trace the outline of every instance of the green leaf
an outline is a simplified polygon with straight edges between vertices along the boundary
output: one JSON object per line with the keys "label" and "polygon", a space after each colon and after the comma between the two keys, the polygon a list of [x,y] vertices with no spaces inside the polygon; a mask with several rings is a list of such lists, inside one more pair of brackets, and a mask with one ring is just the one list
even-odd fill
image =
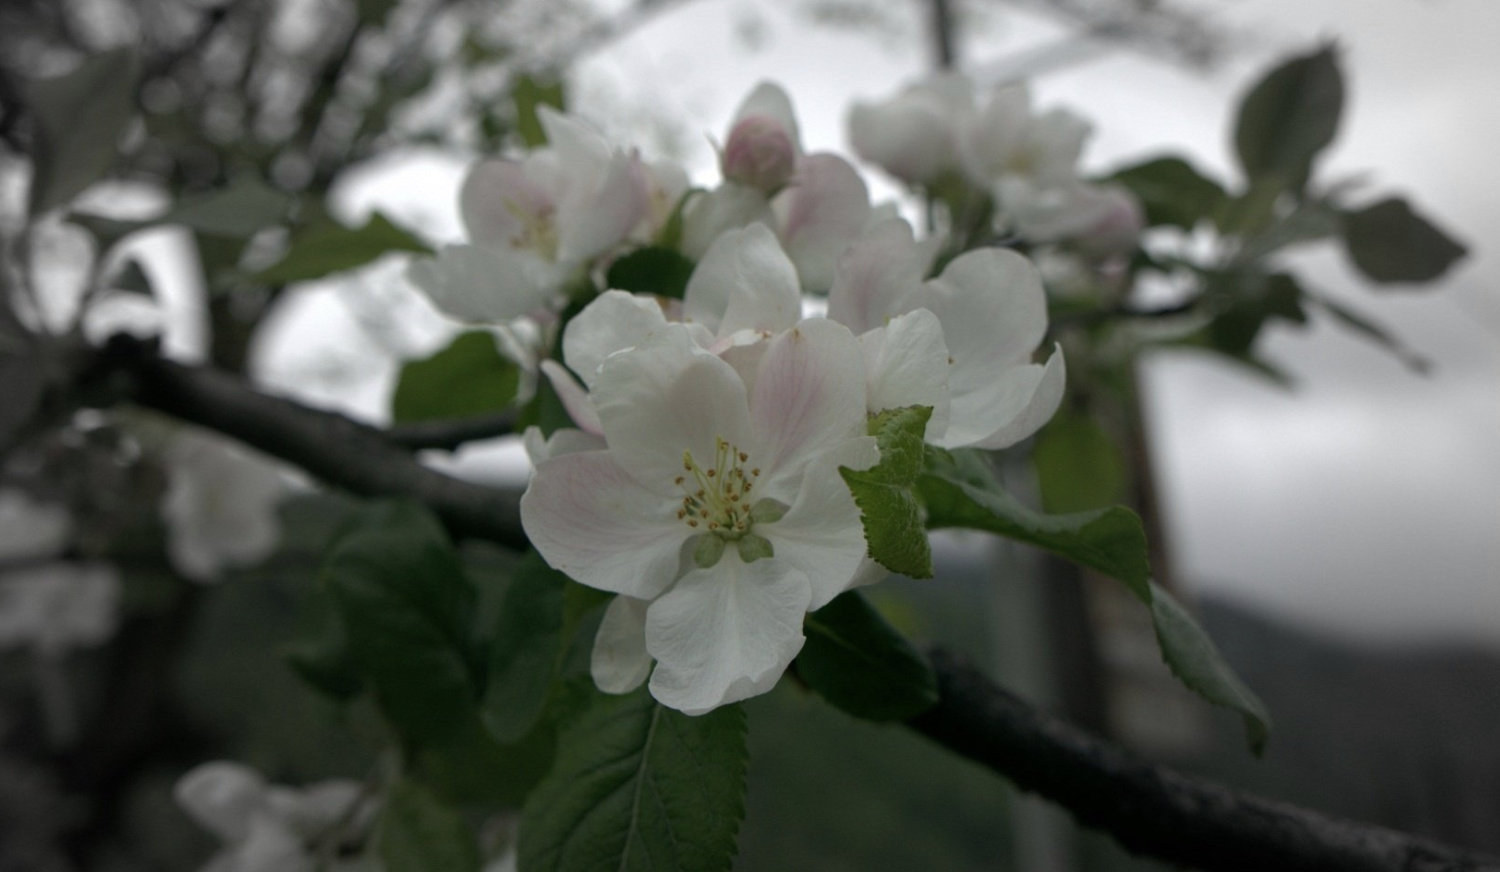
{"label": "green leaf", "polygon": [[222,188],[184,199],[159,218],[145,222],[151,225],[180,225],[204,234],[231,239],[248,239],[259,231],[283,223],[290,205],[290,198],[286,194],[271,188],[255,177],[244,177]]}
{"label": "green leaf", "polygon": [[1438,278],[1467,253],[1467,249],[1412,209],[1403,198],[1390,198],[1359,210],[1347,212],[1344,217],[1344,237],[1349,255],[1358,269],[1371,280],[1379,283],[1428,282]]}
{"label": "green leaf", "polygon": [[22,98],[35,119],[31,152],[33,172],[29,196],[29,214],[34,216],[64,204],[104,175],[115,162],[118,144],[135,114],[134,98],[140,63],[134,49],[119,48],[92,55],[64,76],[33,81],[24,86]]}
{"label": "green leaf", "polygon": [[1276,205],[1283,191],[1283,180],[1278,176],[1257,177],[1243,194],[1222,200],[1217,205],[1212,217],[1222,234],[1253,237],[1273,226],[1276,218]]}
{"label": "green leaf", "polygon": [[1118,171],[1109,179],[1125,186],[1141,200],[1150,226],[1175,226],[1190,230],[1198,221],[1212,216],[1227,194],[1219,184],[1203,175],[1185,160],[1175,157],[1161,157]]}
{"label": "green leaf", "polygon": [[1306,294],[1306,298],[1326,311],[1347,328],[1352,330],[1387,350],[1413,371],[1424,374],[1431,369],[1431,361],[1409,348],[1388,329],[1367,315],[1328,297]]}
{"label": "green leaf", "polygon": [[490,648],[487,688],[482,703],[482,716],[491,733],[500,741],[514,742],[533,728],[543,711],[560,656],[564,618],[564,592],[568,577],[548,566],[538,552],[531,550],[515,569],[502,601]]}
{"label": "green leaf", "polygon": [[338,272],[359,268],[391,252],[430,252],[431,248],[409,232],[395,225],[381,213],[376,212],[359,228],[348,228],[329,218],[309,226],[295,234],[285,258],[256,274],[256,280],[265,284],[281,284],[319,279]]}
{"label": "green leaf", "polygon": [[922,472],[925,428],[932,412],[929,406],[914,406],[884,411],[871,418],[870,434],[876,437],[881,460],[869,470],[861,471],[840,467],[840,473],[848,486],[859,509],[871,558],[889,570],[915,578],[930,578],[933,574],[931,553],[914,487]]}
{"label": "green leaf", "polygon": [[1043,515],[1024,506],[1000,487],[986,466],[982,455],[969,449],[951,452],[929,448],[926,473],[919,482],[919,491],[926,504],[929,528],[967,528],[987,531],[1041,547],[1124,582],[1144,602],[1149,602],[1149,565],[1146,538],[1140,519],[1123,506],[1063,515]]}
{"label": "green leaf", "polygon": [[1259,279],[1250,277],[1252,291],[1242,291],[1229,307],[1217,315],[1208,325],[1207,336],[1209,344],[1218,351],[1235,358],[1246,358],[1265,323],[1274,318],[1305,325],[1307,318],[1301,305],[1302,291],[1295,278],[1286,273],[1278,273]]}
{"label": "green leaf", "polygon": [[392,398],[392,416],[397,423],[450,418],[462,418],[504,409],[514,401],[520,382],[520,368],[499,353],[494,337],[485,331],[471,331],[460,335],[447,347],[428,358],[407,362],[402,369]]}
{"label": "green leaf", "polygon": [[1264,750],[1270,727],[1270,719],[1262,702],[1231,669],[1206,633],[1164,589],[1153,583],[1150,588],[1153,623],[1163,658],[1173,673],[1190,689],[1212,704],[1238,712],[1243,716],[1248,744],[1257,756]]}
{"label": "green leaf", "polygon": [[465,720],[453,735],[436,744],[429,744],[418,748],[412,763],[412,772],[444,799],[463,804],[499,805],[508,808],[519,808],[529,794],[548,772],[554,756],[555,738],[550,724],[543,723],[526,735],[511,743],[499,743],[475,715]]}
{"label": "green leaf", "polygon": [[482,860],[475,835],[458,810],[444,804],[427,789],[409,781],[400,781],[387,792],[374,837],[378,855],[386,872],[479,872]]}
{"label": "green leaf", "polygon": [[907,719],[933,706],[939,699],[936,678],[925,658],[902,637],[857,591],[848,591],[806,618],[806,643],[796,659],[797,673],[809,686],[836,707],[856,717],[878,721]]}
{"label": "green leaf", "polygon": [[282,653],[289,667],[307,684],[334,700],[346,703],[364,690],[364,678],[351,652],[348,636],[341,619],[336,613],[329,593],[322,588],[314,588],[308,598],[306,608],[311,616],[312,627],[305,635],[286,646]]}
{"label": "green leaf", "polygon": [[724,706],[695,718],[659,705],[642,687],[629,695],[612,696],[590,691],[577,714],[565,721],[559,736],[557,761],[552,772],[531,795],[524,809],[519,832],[519,867],[530,872],[722,872],[729,869],[736,850],[736,835],[745,807],[746,736],[744,712],[738,705]]}
{"label": "green leaf", "polygon": [[610,266],[606,278],[606,288],[639,293],[646,293],[681,300],[695,266],[694,262],[672,249],[652,246],[638,249],[618,259]]}
{"label": "green leaf", "polygon": [[444,530],[428,510],[413,502],[375,504],[353,515],[346,532],[335,541],[321,568],[320,582],[331,595],[348,637],[350,655],[372,686],[379,707],[409,746],[443,741],[476,714],[475,689],[470,670],[468,640],[475,607],[475,593]]}
{"label": "green leaf", "polygon": [[1096,418],[1080,411],[1064,408],[1059,411],[1038,435],[1032,454],[1038,477],[1043,508],[1049,513],[1064,513],[1095,509],[1115,503],[1124,497],[1127,478],[1126,464],[1118,444]]}
{"label": "green leaf", "polygon": [[1235,132],[1235,146],[1246,175],[1250,180],[1270,176],[1278,177],[1290,190],[1300,192],[1305,185],[1315,156],[1333,140],[1337,132],[1343,100],[1343,85],[1336,48],[1329,43],[1309,54],[1291,58],[1267,74],[1241,102]]}
{"label": "green leaf", "polygon": [[543,80],[532,76],[521,76],[516,82],[512,90],[512,97],[515,103],[517,116],[516,128],[527,148],[537,148],[547,144],[546,135],[538,116],[538,106],[546,105],[562,111],[565,106],[565,93],[563,84],[560,79]]}

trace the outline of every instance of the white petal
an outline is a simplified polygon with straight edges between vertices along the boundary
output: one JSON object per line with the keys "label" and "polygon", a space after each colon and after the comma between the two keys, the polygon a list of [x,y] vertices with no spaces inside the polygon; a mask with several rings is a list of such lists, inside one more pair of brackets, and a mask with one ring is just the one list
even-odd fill
{"label": "white petal", "polygon": [[675,517],[679,501],[647,491],[610,456],[611,452],[587,452],[557,456],[541,464],[521,500],[522,525],[528,537],[549,564],[584,585],[650,600],[670,586],[679,571],[681,546],[692,531]]}
{"label": "white petal", "polygon": [[460,190],[460,210],[470,241],[483,246],[507,246],[524,229],[520,215],[539,215],[552,210],[553,193],[528,177],[520,164],[507,160],[487,160],[472,166]]}
{"label": "white petal", "polygon": [[779,331],[794,325],[800,314],[800,294],[796,270],[768,226],[757,223],[744,228],[725,232],[708,250],[693,272],[684,293],[684,314],[687,319],[705,325],[721,338],[741,329]]}
{"label": "white petal", "polygon": [[1025,400],[1006,421],[993,432],[974,443],[977,447],[988,449],[1001,449],[1011,446],[1032,435],[1047,423],[1060,405],[1066,380],[1064,356],[1059,344],[1045,366],[1029,365],[1020,370],[1026,374],[1024,385],[1032,386],[1028,396],[1023,390],[1017,392],[1017,398]]}
{"label": "white petal", "polygon": [[760,190],[726,181],[716,189],[692,196],[684,208],[683,217],[684,222],[681,249],[683,254],[694,260],[701,259],[716,240],[726,231],[756,223],[772,224],[775,220],[771,207],[764,194]]}
{"label": "white petal", "polygon": [[590,188],[602,176],[604,168],[611,158],[611,147],[604,137],[584,122],[546,105],[539,105],[537,115],[547,139],[547,149],[555,153],[561,170],[572,182]]}
{"label": "white petal", "polygon": [[237,872],[312,872],[316,867],[315,860],[300,838],[279,821],[265,815],[255,815],[249,823],[249,831],[244,841],[234,849],[235,863],[232,868]]}
{"label": "white petal", "polygon": [[596,634],[591,657],[591,674],[598,688],[606,693],[619,694],[628,693],[641,685],[649,675],[653,661],[646,649],[645,632],[648,602],[621,595],[614,598],[609,604]]}
{"label": "white petal", "polygon": [[949,379],[949,354],[938,318],[927,309],[918,309],[891,320],[888,326],[870,331],[859,337],[864,356],[868,388],[868,411],[872,414],[887,410],[916,405],[931,406],[933,411],[924,433],[926,441],[933,441],[946,430],[950,412]]}
{"label": "white petal", "polygon": [[523,445],[530,461],[534,467],[551,458],[568,454],[605,450],[607,446],[601,436],[572,428],[557,429],[550,437],[543,437],[540,427],[533,425],[527,427],[522,435]]}
{"label": "white petal", "polygon": [[802,626],[811,596],[808,577],[776,558],[765,558],[746,565],[731,547],[713,568],[692,570],[669,592],[651,604],[647,614],[646,649],[659,661],[650,681],[651,694],[663,704],[693,716],[770,690],[805,643]]}
{"label": "white petal", "polygon": [[766,345],[750,399],[751,417],[757,433],[750,463],[765,470],[763,495],[789,501],[808,460],[847,440],[865,435],[866,423],[865,379],[859,342],[845,326],[816,317],[772,338]]}
{"label": "white petal", "polygon": [[240,841],[247,836],[251,817],[263,806],[267,787],[262,775],[249,767],[229,761],[214,761],[199,765],[182,776],[176,783],[173,793],[178,805],[203,827],[226,841]]}
{"label": "white petal", "polygon": [[931,257],[915,240],[910,226],[904,219],[897,218],[875,222],[840,254],[832,286],[828,295],[829,306],[828,317],[846,325],[858,335],[882,326],[892,317],[916,307],[923,277]]}
{"label": "white petal", "polygon": [[667,323],[660,304],[656,299],[643,295],[636,295],[617,290],[609,290],[594,300],[570,321],[564,332],[562,345],[564,357],[569,367],[577,373],[585,385],[592,386],[599,366],[610,355],[639,345]]}
{"label": "white petal", "polygon": [[786,562],[809,577],[812,594],[809,610],[819,609],[852,585],[864,562],[868,549],[859,511],[837,468],[867,469],[878,461],[878,451],[873,437],[859,437],[839,447],[812,462],[787,513],[773,524],[755,524],[754,531],[772,543],[775,558]]}
{"label": "white petal", "polygon": [[408,267],[407,276],[444,313],[466,322],[501,322],[513,319],[545,307],[550,298],[562,285],[571,267],[545,262],[529,252],[499,247],[460,245],[442,247],[436,256],[413,259]]}
{"label": "white petal", "polygon": [[926,184],[957,164],[956,138],[959,121],[972,113],[972,85],[962,75],[936,76],[907,89],[893,98],[877,103],[855,103],[849,114],[849,139],[854,150],[862,159],[875,163],[899,179],[914,184]]}
{"label": "white petal", "polygon": [[594,403],[613,457],[643,484],[660,493],[681,495],[675,480],[683,474],[684,452],[689,452],[699,464],[712,465],[719,437],[741,448],[751,445],[750,417],[744,384],[729,364],[695,347],[685,330],[662,330],[643,346],[606,359],[594,383]]}
{"label": "white petal", "polygon": [[602,426],[590,396],[585,390],[563,366],[552,360],[543,360],[540,365],[541,371],[548,379],[570,417],[578,427],[585,432],[596,436],[603,434]]}
{"label": "white petal", "polygon": [[556,216],[558,237],[557,259],[564,262],[582,262],[601,254],[624,240],[646,215],[648,204],[647,182],[644,171],[637,158],[617,151],[610,159],[599,182],[590,187],[570,186]]}
{"label": "white petal", "polygon": [[803,288],[813,292],[826,292],[832,284],[838,257],[847,245],[860,235],[868,222],[871,209],[867,187],[856,171],[843,158],[830,154],[811,154],[799,161],[796,175],[787,189],[776,198],[775,203],[782,243],[796,267]]}
{"label": "white petal", "polygon": [[763,116],[776,121],[787,134],[797,151],[801,153],[801,144],[800,135],[792,103],[786,92],[777,84],[767,81],[761,81],[751,92],[740,105],[734,116],[735,123],[749,116]]}

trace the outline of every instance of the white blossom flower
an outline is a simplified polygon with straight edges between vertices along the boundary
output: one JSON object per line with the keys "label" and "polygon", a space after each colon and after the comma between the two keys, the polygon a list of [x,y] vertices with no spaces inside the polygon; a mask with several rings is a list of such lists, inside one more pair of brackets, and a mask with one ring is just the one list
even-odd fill
{"label": "white blossom flower", "polygon": [[341,851],[350,841],[357,845],[367,835],[376,809],[357,781],[342,779],[320,782],[300,789],[268,784],[257,771],[230,761],[213,761],[200,765],[179,778],[173,793],[180,807],[205,829],[221,839],[225,847],[202,868],[202,872],[379,872],[380,864],[372,855],[344,856]]}
{"label": "white blossom flower", "polygon": [[170,481],[159,510],[167,526],[168,553],[178,571],[195,581],[210,582],[219,578],[226,569],[253,565],[273,553],[280,539],[280,524],[275,510],[290,487],[280,468],[263,457],[245,452],[221,437],[187,427],[179,431],[164,451]]}
{"label": "white blossom flower", "polygon": [[96,646],[108,640],[116,630],[122,589],[117,569],[105,563],[75,563],[59,561],[13,570],[0,575],[0,647],[28,647],[46,656],[59,656],[74,648]]}
{"label": "white blossom flower", "polygon": [[848,115],[848,133],[851,146],[862,159],[874,163],[895,177],[912,185],[926,185],[960,169],[959,124],[974,113],[973,83],[963,74],[943,73],[913,83],[892,98],[877,102],[855,102]]}
{"label": "white blossom flower", "polygon": [[1137,198],[1124,187],[1117,185],[1092,185],[1077,181],[1050,187],[1039,187],[1023,179],[1013,178],[1001,181],[999,188],[1006,215],[1017,233],[1032,243],[1065,242],[1073,249],[1083,254],[1101,258],[1131,251],[1136,246],[1145,223],[1144,211]]}
{"label": "white blossom flower", "polygon": [[[522,520],[528,536],[549,563],[582,583],[621,595],[609,609],[596,641],[595,678],[602,688],[619,692],[638,685],[656,660],[650,681],[656,699],[693,715],[770,689],[802,646],[802,617],[844,591],[861,566],[866,547],[858,511],[836,470],[841,465],[864,469],[876,461],[874,442],[865,433],[864,377],[857,340],[845,327],[823,319],[809,319],[758,343],[735,364],[703,348],[687,324],[665,324],[635,346],[605,357],[588,378],[606,449],[555,455],[540,465],[522,501]],[[762,278],[751,264],[742,263],[746,282]],[[592,359],[568,362],[582,373]],[[773,283],[787,280],[773,273],[763,277]]]}
{"label": "white blossom flower", "polygon": [[[518,161],[498,159],[481,162],[471,170],[460,193],[460,206],[470,243],[444,247],[436,257],[413,260],[407,275],[442,311],[463,321],[503,322],[547,308],[560,290],[592,260],[625,240],[646,217],[652,196],[647,175],[638,158],[608,144],[605,139],[579,121],[544,106],[537,110],[549,144]],[[653,176],[663,200],[677,182],[665,172]]]}
{"label": "white blossom flower", "polygon": [[971,180],[982,185],[995,185],[1008,178],[1022,178],[1039,188],[1071,183],[1077,179],[1077,164],[1092,126],[1079,116],[1064,109],[1054,109],[1038,115],[1033,110],[1029,88],[1023,82],[997,86],[989,92],[982,108],[959,120],[958,144],[959,156]]}

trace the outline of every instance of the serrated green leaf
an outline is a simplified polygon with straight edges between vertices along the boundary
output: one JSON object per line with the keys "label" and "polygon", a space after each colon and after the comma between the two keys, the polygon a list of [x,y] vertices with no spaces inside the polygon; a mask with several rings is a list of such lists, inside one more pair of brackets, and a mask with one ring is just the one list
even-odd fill
{"label": "serrated green leaf", "polygon": [[373,212],[363,226],[355,228],[346,227],[329,218],[309,226],[295,234],[285,258],[256,274],[255,279],[263,284],[281,284],[319,279],[335,273],[362,267],[391,252],[431,253],[431,248],[413,235],[394,224],[380,212]]}
{"label": "serrated green leaf", "polygon": [[1153,582],[1150,588],[1153,623],[1163,659],[1183,684],[1212,704],[1235,711],[1243,716],[1247,739],[1252,751],[1258,755],[1263,751],[1269,734],[1270,719],[1262,702],[1231,669],[1206,633],[1171,595]]}
{"label": "serrated green leaf", "polygon": [[535,872],[720,872],[729,869],[736,850],[736,835],[744,809],[747,750],[744,711],[737,705],[724,706],[695,718],[661,706],[642,688],[628,695],[612,696],[590,690],[560,730],[555,768],[529,797],[520,822],[519,868]]}
{"label": "serrated green leaf", "polygon": [[1268,73],[1245,97],[1239,109],[1234,138],[1237,154],[1248,178],[1252,180],[1266,176],[1278,176],[1291,191],[1300,192],[1305,186],[1314,157],[1334,139],[1337,132],[1343,100],[1343,85],[1336,48],[1332,45],[1324,45],[1312,53],[1291,58]]}
{"label": "serrated green leaf", "polygon": [[935,676],[925,658],[902,637],[857,591],[848,591],[806,618],[805,628],[806,642],[796,660],[796,672],[809,686],[836,707],[856,717],[877,721],[909,719],[937,703],[939,694]]}
{"label": "serrated green leaf", "polygon": [[427,358],[408,362],[403,366],[392,398],[392,417],[397,423],[452,418],[463,418],[504,409],[514,401],[520,382],[520,369],[500,354],[493,336],[485,331],[471,331],[460,335],[444,349]]}
{"label": "serrated green leaf", "polygon": [[610,266],[606,278],[606,288],[645,293],[681,300],[695,266],[694,262],[672,249],[652,246],[638,249],[618,259]]}
{"label": "serrated green leaf", "polygon": [[181,200],[164,215],[147,223],[155,225],[180,225],[206,235],[235,239],[248,239],[259,231],[283,223],[290,204],[290,198],[284,193],[271,188],[255,177],[244,177],[221,188]]}
{"label": "serrated green leaf", "polygon": [[914,487],[922,472],[925,428],[932,412],[929,406],[913,406],[884,411],[872,418],[869,429],[879,445],[880,460],[872,469],[861,471],[840,467],[840,471],[860,511],[870,557],[888,570],[915,578],[930,578],[933,573],[931,553]]}
{"label": "serrated green leaf", "polygon": [[1064,407],[1038,434],[1032,455],[1037,474],[1043,509],[1051,514],[1093,510],[1118,502],[1124,497],[1127,478],[1126,462],[1117,443],[1095,417]]}
{"label": "serrated green leaf", "polygon": [[1344,215],[1344,236],[1348,253],[1356,266],[1365,276],[1378,283],[1421,283],[1437,279],[1467,254],[1467,249],[1425,218],[1415,212],[1403,198],[1389,198],[1362,209],[1348,212]]}
{"label": "serrated green leaf", "polygon": [[487,684],[481,710],[484,722],[496,739],[505,742],[515,741],[532,729],[541,715],[556,671],[562,643],[566,576],[548,566],[538,552],[531,550],[514,570],[501,604],[499,617],[491,640]]}
{"label": "serrated green leaf", "polygon": [[33,169],[29,198],[29,214],[34,216],[64,204],[104,175],[115,162],[118,144],[135,114],[134,98],[140,62],[134,49],[119,48],[92,55],[66,75],[30,82],[23,88],[23,99],[33,116],[34,127],[31,151]]}
{"label": "serrated green leaf", "polygon": [[320,582],[329,593],[348,636],[350,655],[371,686],[381,710],[408,746],[442,742],[476,714],[475,689],[470,667],[469,635],[477,597],[444,530],[426,508],[412,502],[377,503],[354,514],[343,534],[332,545],[320,571]]}
{"label": "serrated green leaf", "polygon": [[1135,194],[1144,207],[1149,226],[1175,226],[1190,230],[1198,221],[1212,216],[1227,195],[1221,185],[1203,175],[1185,160],[1175,157],[1162,157],[1119,170],[1109,180],[1122,184]]}
{"label": "serrated green leaf", "polygon": [[927,508],[929,528],[963,528],[987,531],[1041,547],[1124,582],[1144,602],[1149,602],[1149,564],[1146,537],[1139,517],[1122,506],[1062,515],[1045,515],[1025,507],[998,485],[979,453],[965,449],[951,452],[929,448],[926,470],[917,486]]}
{"label": "serrated green leaf", "polygon": [[565,108],[565,89],[560,79],[545,80],[530,76],[521,76],[513,86],[512,93],[517,115],[516,128],[527,148],[538,148],[547,144],[546,135],[538,116],[538,107],[544,105],[550,106],[560,111]]}
{"label": "serrated green leaf", "polygon": [[425,788],[410,781],[401,781],[390,788],[386,795],[375,832],[375,844],[385,872],[479,872],[482,860],[475,835],[458,810],[446,805]]}

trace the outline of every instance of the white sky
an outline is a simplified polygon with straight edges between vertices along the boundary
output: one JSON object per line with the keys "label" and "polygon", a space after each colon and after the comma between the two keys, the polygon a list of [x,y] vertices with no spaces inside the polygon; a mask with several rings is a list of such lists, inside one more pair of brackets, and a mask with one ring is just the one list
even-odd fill
{"label": "white sky", "polygon": [[[1225,22],[1254,36],[1225,69],[1206,76],[1123,53],[1051,75],[1033,85],[1043,105],[1065,104],[1095,121],[1097,132],[1084,161],[1095,170],[1167,150],[1182,153],[1224,178],[1232,169],[1228,140],[1233,99],[1272,57],[1332,35],[1342,44],[1350,86],[1343,130],[1324,166],[1327,176],[1372,171],[1375,191],[1399,190],[1471,245],[1471,257],[1441,285],[1424,293],[1366,291],[1336,254],[1308,256],[1298,263],[1311,283],[1374,314],[1437,366],[1430,378],[1412,375],[1385,353],[1321,323],[1307,332],[1275,331],[1262,351],[1299,380],[1291,393],[1218,361],[1185,354],[1160,355],[1148,366],[1148,397],[1176,568],[1184,581],[1341,634],[1391,640],[1477,640],[1500,646],[1500,297],[1500,259],[1487,246],[1500,236],[1500,163],[1492,154],[1500,132],[1499,4],[1491,0],[1197,0]],[[690,119],[677,143],[701,177],[712,165],[706,136],[721,136],[737,101],[760,79],[776,79],[792,93],[808,148],[844,151],[843,115],[851,99],[886,96],[927,65],[925,46],[913,36],[874,36],[811,28],[781,12],[785,4],[701,0],[665,16],[584,66],[576,83],[576,109],[650,152],[663,145],[652,118]],[[457,236],[454,198],[459,166],[432,160],[400,162],[350,193],[356,210],[376,200],[444,235]],[[287,383],[328,348],[315,341],[343,311],[332,294],[312,295],[297,317],[316,311],[318,326],[289,331],[274,341],[267,376]],[[966,63],[981,65],[1056,37],[1058,31],[1037,19],[996,13],[966,48]],[[389,381],[377,379],[358,394],[322,398],[367,413],[383,404]],[[755,49],[737,35],[748,28],[763,34]],[[358,367],[362,350],[351,347],[341,361]]]}

